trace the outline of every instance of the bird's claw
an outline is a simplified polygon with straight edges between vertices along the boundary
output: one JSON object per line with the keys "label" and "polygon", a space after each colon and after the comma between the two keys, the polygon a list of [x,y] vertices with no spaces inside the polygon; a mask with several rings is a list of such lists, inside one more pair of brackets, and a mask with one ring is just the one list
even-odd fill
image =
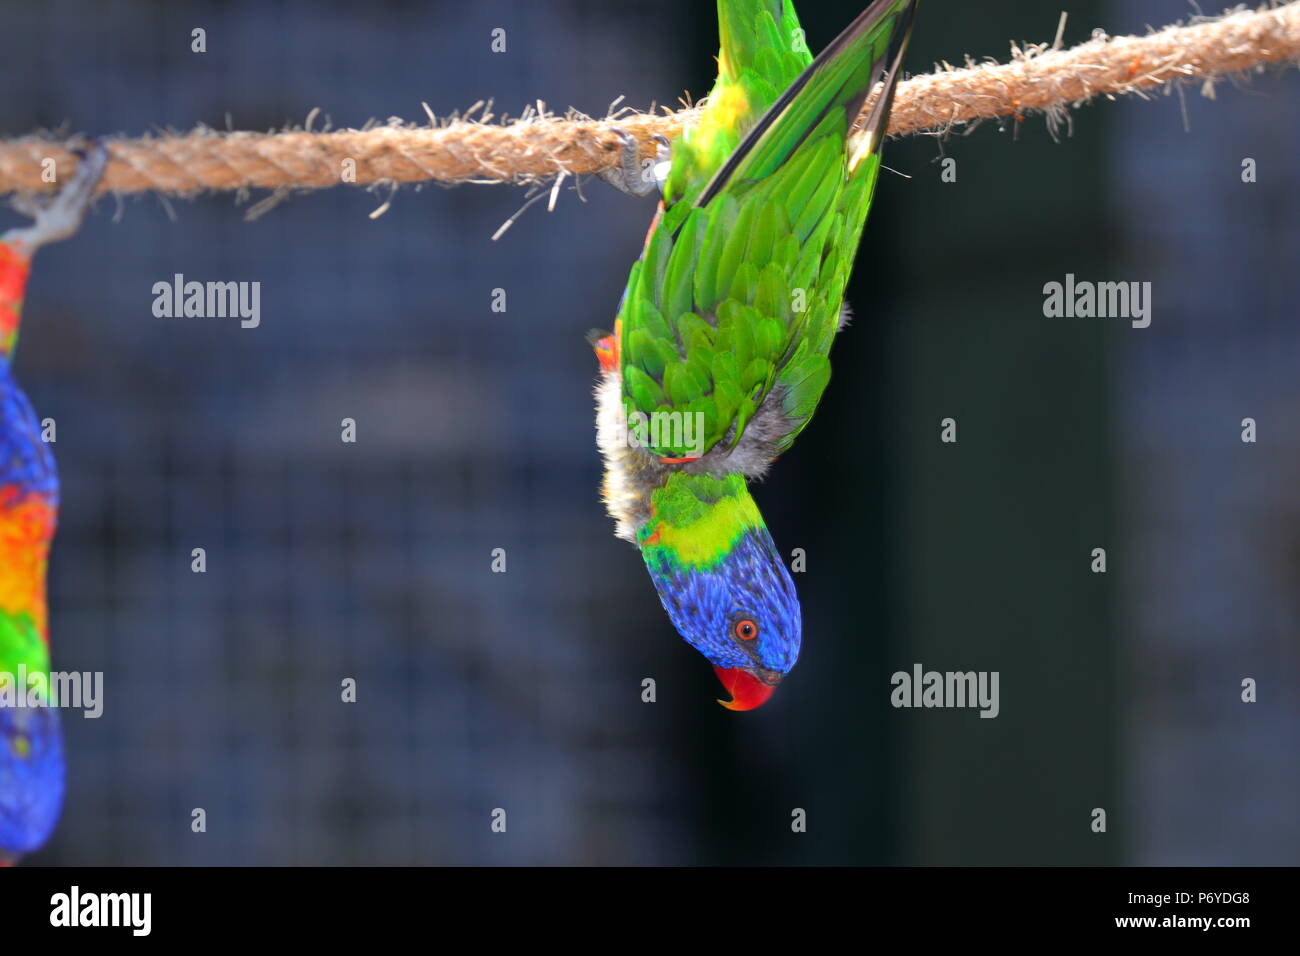
{"label": "bird's claw", "polygon": [[622,140],[618,164],[597,174],[608,184],[626,194],[639,197],[646,196],[656,189],[662,191],[669,169],[671,158],[670,144],[666,138],[657,134],[653,137],[656,143],[656,156],[654,160],[642,159],[637,140],[622,127],[613,127],[612,131]]}
{"label": "bird's claw", "polygon": [[11,230],[2,237],[8,244],[21,244],[29,255],[42,245],[68,238],[78,230],[95,189],[107,165],[108,154],[103,144],[97,141],[86,151],[76,150],[79,161],[73,175],[56,195],[47,199],[38,199],[29,195],[16,196],[11,202],[13,208],[35,220],[30,227]]}

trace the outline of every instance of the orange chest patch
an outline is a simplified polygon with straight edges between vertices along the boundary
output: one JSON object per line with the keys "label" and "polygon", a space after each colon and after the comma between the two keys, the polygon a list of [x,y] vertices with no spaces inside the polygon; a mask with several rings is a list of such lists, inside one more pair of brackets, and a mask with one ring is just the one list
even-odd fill
{"label": "orange chest patch", "polygon": [[10,613],[28,613],[44,638],[47,632],[46,593],[46,575],[50,544],[57,522],[57,509],[42,495],[29,493],[22,496],[13,486],[0,487],[0,609]]}

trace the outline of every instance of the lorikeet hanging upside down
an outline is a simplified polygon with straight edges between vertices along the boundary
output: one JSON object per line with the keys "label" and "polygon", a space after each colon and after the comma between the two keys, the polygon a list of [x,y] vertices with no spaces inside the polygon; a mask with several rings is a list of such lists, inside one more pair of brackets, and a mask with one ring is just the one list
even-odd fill
{"label": "lorikeet hanging upside down", "polygon": [[[59,719],[47,692],[49,665],[46,593],[47,558],[57,519],[58,483],[54,462],[33,408],[13,377],[11,368],[31,259],[39,246],[68,237],[76,231],[106,163],[106,153],[100,146],[84,159],[59,195],[44,205],[27,204],[23,209],[35,217],[34,225],[0,234],[0,686],[9,692],[0,696],[0,865],[7,865],[45,843],[57,822],[64,794],[64,759]],[[8,706],[18,695],[40,706]],[[33,684],[32,675],[44,675],[45,680]]]}
{"label": "lorikeet hanging upside down", "polygon": [[[635,143],[628,136],[621,169],[606,178],[630,193],[646,194],[657,179],[664,195],[640,260],[633,266],[613,334],[598,338],[598,444],[605,460],[604,497],[620,536],[638,545],[664,608],[682,636],[710,660],[732,700],[723,705],[741,711],[762,705],[796,662],[801,645],[801,614],[792,579],[747,488],[807,425],[829,380],[829,349],[843,322],[843,295],[875,188],[892,99],[915,14],[916,0],[876,0],[814,60],[810,58],[790,0],[718,0],[721,43],[718,78],[699,122],[661,155],[653,177],[642,175]],[[880,90],[860,128],[853,124],[876,85]]]}

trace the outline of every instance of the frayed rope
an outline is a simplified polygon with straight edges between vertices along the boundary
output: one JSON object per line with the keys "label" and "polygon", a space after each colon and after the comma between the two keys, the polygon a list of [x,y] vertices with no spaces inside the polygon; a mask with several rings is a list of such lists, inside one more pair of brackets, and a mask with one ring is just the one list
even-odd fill
{"label": "frayed rope", "polygon": [[[359,130],[311,131],[311,116],[304,128],[269,133],[221,132],[205,128],[188,133],[106,141],[110,159],[98,191],[124,193],[151,191],[182,196],[208,190],[276,189],[263,203],[279,201],[287,190],[325,188],[345,183],[360,184],[503,182],[536,185],[569,176],[596,173],[615,166],[622,143],[618,128],[634,136],[646,154],[653,155],[653,135],[674,137],[699,116],[698,106],[656,115],[619,111],[599,120],[573,112],[557,117],[540,103],[516,119],[494,121],[490,106],[477,105],[466,113],[419,126],[396,120]],[[934,72],[900,82],[890,125],[890,134],[944,134],[963,124],[1044,114],[1053,133],[1070,109],[1099,96],[1144,95],[1194,80],[1211,96],[1216,78],[1300,59],[1300,0],[1285,5],[1255,10],[1236,9],[1216,19],[1200,19],[1143,36],[1109,37],[1097,31],[1091,40],[1067,50],[1048,44],[1013,47],[1010,63],[940,64]],[[82,140],[31,136],[0,143],[0,193],[56,190],[42,170],[67,168]]]}

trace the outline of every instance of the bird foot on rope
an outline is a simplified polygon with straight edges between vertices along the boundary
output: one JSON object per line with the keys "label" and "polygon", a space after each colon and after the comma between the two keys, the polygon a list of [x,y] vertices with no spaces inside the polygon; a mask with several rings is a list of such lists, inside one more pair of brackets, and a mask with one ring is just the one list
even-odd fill
{"label": "bird foot on rope", "polygon": [[642,159],[636,139],[624,129],[616,127],[612,130],[619,136],[623,143],[618,164],[597,174],[601,179],[618,190],[632,196],[643,197],[658,189],[661,194],[670,168],[671,154],[669,141],[661,135],[655,134],[656,150],[656,159]]}
{"label": "bird foot on rope", "polygon": [[78,151],[79,161],[75,172],[60,192],[50,198],[39,198],[29,195],[17,195],[11,201],[11,205],[19,212],[32,218],[34,222],[31,226],[9,230],[0,239],[8,245],[19,247],[29,256],[43,245],[69,238],[79,229],[95,188],[106,168],[108,156],[104,144],[96,142],[86,152]]}

